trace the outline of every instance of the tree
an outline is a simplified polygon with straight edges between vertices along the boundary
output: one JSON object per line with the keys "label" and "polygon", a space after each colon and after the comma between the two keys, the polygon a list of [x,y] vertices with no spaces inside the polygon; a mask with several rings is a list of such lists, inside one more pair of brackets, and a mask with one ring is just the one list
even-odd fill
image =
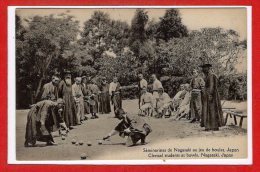
{"label": "tree", "polygon": [[[53,71],[54,69],[50,67],[55,60],[62,57],[62,55],[76,39],[78,34],[79,22],[74,20],[73,17],[63,14],[62,15],[56,16],[51,15],[42,17],[40,16],[35,16],[30,20],[28,22],[28,26],[27,31],[24,36],[24,41],[22,42],[26,45],[25,54],[26,54],[23,59],[25,64],[27,65],[27,68],[23,68],[28,74],[32,84],[32,89],[36,91],[35,94],[35,98],[40,97],[39,96],[43,82]],[[59,70],[62,70],[61,65]]]}
{"label": "tree", "polygon": [[168,41],[172,38],[180,38],[185,37],[188,35],[188,31],[186,26],[182,24],[182,20],[178,9],[168,9],[163,17],[160,18],[160,22],[159,22],[157,30],[156,35],[155,37],[158,39],[162,39],[166,41]]}

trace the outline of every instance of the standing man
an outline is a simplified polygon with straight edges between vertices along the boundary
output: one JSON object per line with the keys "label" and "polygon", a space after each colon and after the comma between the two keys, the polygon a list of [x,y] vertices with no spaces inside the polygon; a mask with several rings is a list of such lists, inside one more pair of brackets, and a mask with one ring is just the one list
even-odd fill
{"label": "standing man", "polygon": [[224,125],[223,114],[217,85],[218,85],[218,80],[216,75],[212,73],[211,72],[210,70],[212,66],[211,64],[205,64],[200,66],[201,67],[204,74],[205,87],[202,91],[202,110],[201,123],[201,127],[205,127],[205,131],[207,131],[211,130],[216,131],[220,129],[218,128]]}
{"label": "standing man", "polygon": [[162,84],[157,78],[155,74],[152,74],[153,85],[152,90],[153,88],[153,95],[155,99],[158,99],[159,95],[158,94],[159,88],[163,88]]}
{"label": "standing man", "polygon": [[142,73],[140,73],[139,75],[138,73],[139,83],[138,85],[139,89],[139,109],[140,107],[141,98],[142,94],[142,90],[143,88],[147,88],[148,85],[147,82],[144,78]]}
{"label": "standing man", "polygon": [[192,123],[196,121],[200,121],[201,113],[201,90],[205,87],[205,83],[201,76],[200,78],[197,68],[196,70],[195,68],[193,71],[193,77],[190,84],[192,90],[191,91],[191,99],[190,104],[191,116],[191,120],[190,122]]}
{"label": "standing man", "polygon": [[110,100],[109,89],[109,84],[107,82],[105,77],[104,76],[101,80],[100,92],[99,99],[100,104],[99,107],[99,112],[102,114],[107,114],[111,112]]}
{"label": "standing man", "polygon": [[154,103],[153,95],[151,93],[147,92],[147,88],[145,87],[143,87],[142,90],[142,94],[140,100],[139,106],[141,111],[143,112],[141,113],[145,112],[146,113],[150,108],[152,111]]}
{"label": "standing man", "polygon": [[84,107],[85,117],[85,121],[87,118],[87,114],[90,114],[90,107],[87,101],[86,102],[86,98],[90,95],[90,89],[89,91],[87,81],[87,76],[83,74],[81,78],[82,78],[82,92],[84,96]]}
{"label": "standing man", "polygon": [[82,92],[81,77],[76,77],[75,80],[75,82],[72,86],[72,94],[76,105],[77,111],[76,110],[77,118],[78,121],[76,122],[79,123],[83,121],[84,121],[85,117],[83,116],[85,115],[84,112],[84,97]]}
{"label": "standing man", "polygon": [[46,83],[43,87],[43,93],[41,99],[44,100],[51,100],[56,101],[58,98],[58,90],[57,86],[58,86],[60,80],[58,76],[53,75],[52,77],[52,81],[48,83]]}
{"label": "standing man", "polygon": [[79,120],[76,115],[76,107],[74,101],[74,99],[72,93],[72,86],[71,75],[70,71],[65,71],[64,78],[65,79],[61,81],[58,88],[59,98],[62,98],[64,101],[65,105],[63,115],[64,120],[67,126],[71,129],[76,125],[80,125]]}
{"label": "standing man", "polygon": [[110,83],[109,92],[109,93],[111,97],[112,103],[114,107],[114,113],[117,109],[121,109],[122,107],[121,89],[120,82],[119,84],[118,79],[119,78],[115,77],[113,78],[113,82]]}
{"label": "standing man", "polygon": [[93,80],[91,80],[89,86],[88,84],[88,88],[90,92],[89,100],[88,100],[90,107],[90,112],[92,116],[91,119],[99,118],[98,117],[97,115],[98,111],[98,99],[99,93],[100,91],[98,87]]}

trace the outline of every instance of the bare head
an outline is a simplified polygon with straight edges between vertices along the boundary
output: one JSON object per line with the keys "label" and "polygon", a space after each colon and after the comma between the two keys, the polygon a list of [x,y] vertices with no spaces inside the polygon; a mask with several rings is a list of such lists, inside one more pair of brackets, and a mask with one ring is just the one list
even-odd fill
{"label": "bare head", "polygon": [[81,84],[82,78],[81,77],[77,77],[76,76],[75,81],[77,85]]}
{"label": "bare head", "polygon": [[114,83],[117,83],[118,82],[118,78],[116,77],[114,77],[113,80]]}
{"label": "bare head", "polygon": [[196,69],[194,69],[193,72],[193,76],[197,77],[199,74],[198,70]]}
{"label": "bare head", "polygon": [[155,74],[152,74],[151,77],[154,82],[157,78]]}
{"label": "bare head", "polygon": [[57,86],[58,85],[60,80],[59,77],[55,76],[52,76],[52,81],[53,85]]}
{"label": "bare head", "polygon": [[143,74],[139,73],[141,74],[138,74],[138,77],[141,81],[143,78]]}
{"label": "bare head", "polygon": [[180,87],[181,90],[184,90],[185,89],[184,84],[181,84]]}
{"label": "bare head", "polygon": [[184,86],[186,91],[189,91],[190,89],[190,84],[185,84],[185,86]]}

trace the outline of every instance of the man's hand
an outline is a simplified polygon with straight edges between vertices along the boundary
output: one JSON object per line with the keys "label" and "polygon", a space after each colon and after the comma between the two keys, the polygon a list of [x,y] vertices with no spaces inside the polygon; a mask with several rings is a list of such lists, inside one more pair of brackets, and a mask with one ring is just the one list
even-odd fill
{"label": "man's hand", "polygon": [[107,136],[103,137],[103,140],[106,140],[110,138],[110,136]]}
{"label": "man's hand", "polygon": [[131,132],[129,128],[128,128],[123,131],[126,133],[130,133]]}
{"label": "man's hand", "polygon": [[67,131],[69,131],[69,130],[66,125],[64,121],[63,123],[59,123],[61,124],[59,125]]}

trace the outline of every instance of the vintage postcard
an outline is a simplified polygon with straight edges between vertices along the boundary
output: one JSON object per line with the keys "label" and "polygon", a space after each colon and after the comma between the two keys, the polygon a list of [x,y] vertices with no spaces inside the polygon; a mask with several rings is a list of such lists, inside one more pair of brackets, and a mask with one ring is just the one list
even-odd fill
{"label": "vintage postcard", "polygon": [[8,48],[8,78],[8,110],[8,159],[11,164],[176,164],[252,164],[252,121],[251,8],[246,6],[220,7],[143,6],[77,7],[42,7],[9,7]]}

